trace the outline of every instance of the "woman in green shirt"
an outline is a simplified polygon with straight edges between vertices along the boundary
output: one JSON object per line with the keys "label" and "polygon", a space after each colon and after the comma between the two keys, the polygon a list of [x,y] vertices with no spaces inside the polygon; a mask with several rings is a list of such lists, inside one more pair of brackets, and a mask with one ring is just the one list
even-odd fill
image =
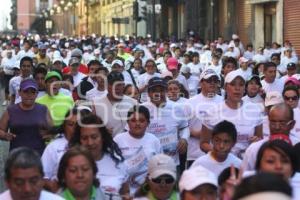
{"label": "woman in green shirt", "polygon": [[58,172],[58,179],[59,183],[62,188],[59,192],[60,195],[67,200],[104,200],[104,196],[102,192],[99,187],[99,182],[96,176],[97,171],[97,167],[92,155],[86,148],[78,146],[69,149],[63,156],[60,162]]}

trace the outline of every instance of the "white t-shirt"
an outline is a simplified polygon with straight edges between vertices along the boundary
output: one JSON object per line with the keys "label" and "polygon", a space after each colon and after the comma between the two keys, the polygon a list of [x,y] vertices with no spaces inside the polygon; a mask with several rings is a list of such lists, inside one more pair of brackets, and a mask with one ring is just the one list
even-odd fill
{"label": "white t-shirt", "polygon": [[136,83],[137,83],[138,78],[141,74],[141,72],[136,70],[136,69],[133,68],[130,70],[133,77]]}
{"label": "white t-shirt", "polygon": [[113,139],[118,145],[121,150],[123,155],[125,159],[124,163],[126,167],[129,174],[130,194],[134,194],[139,187],[143,184],[147,175],[148,166],[148,162],[151,158],[153,156],[161,152],[161,148],[159,139],[152,134],[146,132],[142,138],[135,138],[130,135],[128,131],[123,133],[119,134]]}
{"label": "white t-shirt", "polygon": [[237,109],[233,109],[229,108],[225,102],[224,102],[216,106],[209,110],[207,115],[205,115],[203,123],[208,129],[212,130],[215,125],[224,120],[229,121],[234,124],[237,130],[237,141],[235,145],[232,149],[232,152],[239,157],[242,157],[242,155],[246,149],[250,144],[250,137],[254,135],[255,131],[255,127],[262,124],[263,117],[261,111],[255,104],[243,102],[241,106]]}
{"label": "white t-shirt", "polygon": [[294,119],[296,123],[295,123],[294,127],[291,131],[293,134],[294,132],[294,134],[300,141],[300,109],[299,107],[295,107],[297,108],[293,109],[294,113]]}
{"label": "white t-shirt", "polygon": [[242,98],[242,99],[245,103],[249,102],[255,104],[261,109],[261,110],[263,114],[265,109],[264,104],[264,99],[258,94],[254,97],[250,97],[247,95]]}
{"label": "white t-shirt", "polygon": [[199,77],[202,71],[202,64],[199,62],[195,64],[195,63],[192,62],[187,65],[190,69],[191,71],[189,72],[193,74],[191,75],[194,75],[198,77]]}
{"label": "white t-shirt", "polygon": [[[245,153],[244,156],[242,163],[242,168],[246,171],[248,171],[255,170],[255,166],[257,155],[258,152],[260,148],[265,142],[269,141],[269,137],[267,137],[259,141],[253,143],[247,148]],[[297,144],[300,140],[292,133],[290,133],[289,137],[293,145]]]}
{"label": "white t-shirt", "polygon": [[86,92],[86,100],[91,101],[95,98],[98,98],[96,97],[100,98],[107,95],[107,90],[101,91],[98,90],[98,88],[94,88]]}
{"label": "white t-shirt", "polygon": [[130,109],[135,105],[137,105],[137,101],[134,99],[130,97],[124,95],[121,101],[115,102],[110,102],[106,95],[105,96],[98,98],[94,98],[92,103],[93,103],[95,110],[97,116],[101,118],[104,124],[108,129],[112,129],[113,135],[114,136],[119,133],[123,132],[127,123],[127,116],[129,109]]}
{"label": "white t-shirt", "polygon": [[247,59],[252,60],[254,56],[255,52],[254,54],[254,51],[251,52],[247,50],[247,51],[244,52],[243,57],[245,57]]}
{"label": "white t-shirt", "polygon": [[14,72],[13,68],[16,67],[16,59],[13,57],[9,59],[6,57],[4,57],[1,62],[1,67],[3,67],[4,73],[7,75],[13,75],[14,73]]}
{"label": "white t-shirt", "polygon": [[[64,198],[60,197],[60,196],[49,192],[44,190],[42,190],[40,195],[39,200],[64,200]],[[13,200],[11,195],[10,190],[7,190],[1,194],[0,195],[0,200]]]}
{"label": "white t-shirt", "polygon": [[100,182],[100,187],[105,194],[105,195],[110,194],[119,194],[119,192],[121,188],[123,183],[125,183],[128,179],[127,171],[126,167],[123,162],[116,164],[116,163],[111,157],[111,156],[105,153],[101,159],[101,160],[96,161],[96,166],[97,164],[98,171],[96,175]]}
{"label": "white t-shirt", "polygon": [[237,168],[240,168],[242,161],[237,157],[231,153],[229,153],[225,161],[221,162],[216,161],[212,156],[210,151],[207,154],[200,157],[191,165],[191,168],[195,167],[200,165],[207,169],[211,171],[218,177],[222,171],[226,168],[230,167],[232,165]]}
{"label": "white t-shirt", "polygon": [[189,91],[189,89],[188,84],[186,79],[183,75],[179,74],[175,79],[176,80],[181,84],[182,84],[187,91]]}
{"label": "white t-shirt", "polygon": [[74,80],[73,86],[75,87],[79,85],[82,80],[82,79],[86,77],[86,75],[80,72],[79,72],[75,75],[73,75],[73,82]]}
{"label": "white t-shirt", "polygon": [[296,173],[295,173],[293,177],[290,180],[290,184],[293,189],[293,200],[299,200],[300,198],[300,173],[298,172]]}
{"label": "white t-shirt", "polygon": [[57,175],[59,164],[60,161],[65,152],[67,151],[68,147],[68,142],[64,136],[57,138],[54,140],[49,144],[46,147],[41,158],[41,159],[43,166],[44,174],[44,178],[52,180],[57,179]]}
{"label": "white t-shirt", "polygon": [[268,59],[263,55],[259,54],[255,54],[252,59],[254,61],[257,63],[264,63],[268,61]]}
{"label": "white t-shirt", "polygon": [[[137,86],[139,89],[145,87],[148,83],[151,78],[155,77],[159,77],[162,76],[158,73],[150,74],[146,72],[146,73],[143,74],[138,77],[137,82]],[[148,94],[146,89],[145,91],[141,93],[141,102],[146,102],[148,99]]]}
{"label": "white t-shirt", "polygon": [[281,66],[282,64],[285,68],[289,63],[293,63],[297,64],[298,62],[298,58],[297,57],[293,57],[289,58],[285,56],[283,56],[281,60]]}
{"label": "white t-shirt", "polygon": [[196,76],[192,75],[187,79],[186,78],[189,90],[189,94],[191,98],[192,97],[198,94],[198,91],[200,79]]}
{"label": "white t-shirt", "polygon": [[224,56],[227,57],[232,57],[236,59],[239,57],[237,56],[239,56],[237,52],[233,51],[234,52],[228,51],[224,53]]}
{"label": "white t-shirt", "polygon": [[158,71],[163,74],[164,73],[168,71],[166,64],[164,62],[157,65],[157,67]]}
{"label": "white t-shirt", "polygon": [[[190,111],[191,118],[189,121],[189,127],[191,132],[194,131],[200,131],[202,128],[202,122],[204,115],[206,115],[209,109],[223,101],[223,97],[216,95],[212,98],[205,97],[202,93],[201,93],[188,100],[188,104],[191,112]],[[199,157],[205,154],[200,148],[200,142],[199,138],[198,138],[191,136],[188,141],[187,160],[195,160]]]}
{"label": "white t-shirt", "polygon": [[163,152],[168,155],[172,157],[177,164],[179,164],[179,156],[176,148],[179,140],[181,138],[188,140],[189,136],[189,131],[187,135],[180,135],[180,131],[188,127],[188,122],[184,113],[184,110],[175,103],[168,101],[166,103],[163,107],[158,107],[151,102],[149,101],[142,104],[148,108],[150,113],[150,123],[146,131],[153,134],[159,138]]}
{"label": "white t-shirt", "polygon": [[273,83],[268,83],[264,80],[261,81],[262,87],[262,88],[265,92],[266,94],[272,91],[277,91],[281,94],[284,88],[284,83],[279,79],[275,79]]}
{"label": "white t-shirt", "polygon": [[27,52],[24,50],[20,50],[22,51],[19,51],[16,57],[17,60],[21,60],[23,57],[27,56],[33,58],[35,56],[33,52],[30,50],[27,51]]}
{"label": "white t-shirt", "polygon": [[211,69],[215,71],[220,77],[222,69],[222,64],[220,63],[217,65],[212,65],[214,64],[206,65],[203,70],[204,71],[208,69]]}
{"label": "white t-shirt", "polygon": [[124,70],[122,73],[122,74],[124,78],[125,85],[130,85],[128,84],[133,85],[133,82],[131,77],[128,71]]}
{"label": "white t-shirt", "polygon": [[237,71],[242,74],[245,79],[245,80],[249,80],[251,78],[252,74],[252,70],[249,66],[246,70],[244,70],[241,68],[237,69],[236,71]]}
{"label": "white t-shirt", "polygon": [[9,85],[9,94],[11,95],[15,95],[15,101],[14,103],[16,104],[21,102],[21,97],[19,95],[20,84],[22,80],[29,78],[32,78],[31,74],[29,77],[23,78],[20,76],[16,76],[11,79],[10,78]]}

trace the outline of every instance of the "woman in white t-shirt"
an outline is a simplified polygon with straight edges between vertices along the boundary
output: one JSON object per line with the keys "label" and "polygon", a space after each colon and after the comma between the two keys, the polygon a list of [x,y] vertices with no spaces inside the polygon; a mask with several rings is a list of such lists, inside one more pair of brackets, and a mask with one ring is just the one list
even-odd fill
{"label": "woman in white t-shirt", "polygon": [[142,103],[147,101],[148,99],[148,95],[147,91],[148,87],[148,82],[151,78],[155,77],[159,77],[161,76],[160,73],[157,73],[157,66],[154,60],[150,59],[146,61],[145,66],[146,72],[138,77],[137,80],[137,86],[141,94],[141,98],[140,100]]}
{"label": "woman in white t-shirt", "polygon": [[175,102],[181,104],[185,104],[187,100],[187,99],[183,97],[188,96],[188,93],[185,89],[179,82],[178,80],[170,80],[169,82],[168,80],[168,84],[167,91],[168,99],[173,102]]}
{"label": "woman in white t-shirt", "polygon": [[236,127],[238,133],[236,145],[233,147],[232,152],[239,157],[242,158],[243,154],[245,150],[250,144],[250,143],[258,140],[262,138],[262,114],[261,110],[255,104],[248,102],[244,102],[242,99],[245,89],[245,80],[242,74],[237,71],[232,71],[226,75],[225,80],[225,86],[224,86],[227,96],[224,102],[220,104],[213,107],[204,117],[201,138],[200,137],[201,142],[200,146],[203,151],[206,152],[210,151],[212,148],[210,143],[211,137],[211,131],[215,125],[221,121],[226,120],[232,122]]}
{"label": "woman in white t-shirt", "polygon": [[57,175],[58,167],[60,160],[63,155],[68,149],[68,144],[74,133],[74,129],[79,118],[88,114],[92,112],[86,108],[81,108],[75,107],[67,113],[65,119],[57,137],[53,141],[48,144],[43,153],[41,160],[43,165],[45,185],[45,188],[53,192],[57,191],[59,187],[57,179]]}
{"label": "woman in white t-shirt", "polygon": [[246,83],[246,95],[241,99],[245,102],[250,102],[255,104],[261,108],[263,113],[264,109],[264,100],[261,96],[260,94],[262,86],[259,76],[255,75],[253,75]]}
{"label": "woman in white t-shirt", "polygon": [[129,130],[114,137],[114,140],[119,146],[125,159],[125,164],[129,174],[130,193],[133,195],[136,191],[144,182],[147,174],[148,166],[148,162],[151,158],[153,156],[161,152],[161,147],[159,139],[151,133],[147,133],[146,130],[150,122],[150,114],[148,109],[144,106],[134,106],[128,113],[128,119],[127,121]]}
{"label": "woman in white t-shirt", "polygon": [[78,123],[73,137],[70,142],[70,146],[81,145],[87,148],[92,154],[96,162],[98,170],[96,177],[100,180],[101,185],[100,186],[104,193],[107,198],[120,198],[121,195],[128,195],[129,191],[128,178],[126,166],[124,164],[124,159],[121,151],[118,146],[113,140],[111,135],[106,128],[104,124],[100,118],[93,114],[91,114],[82,118],[80,123]]}

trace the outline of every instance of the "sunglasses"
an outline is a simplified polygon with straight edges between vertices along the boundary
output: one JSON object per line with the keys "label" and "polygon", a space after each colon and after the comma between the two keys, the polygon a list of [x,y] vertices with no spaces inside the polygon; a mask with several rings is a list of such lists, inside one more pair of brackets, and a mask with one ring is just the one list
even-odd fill
{"label": "sunglasses", "polygon": [[166,184],[171,184],[175,182],[175,179],[171,177],[157,177],[159,178],[152,179],[150,180],[154,183],[159,184],[165,183]]}
{"label": "sunglasses", "polygon": [[208,79],[204,79],[205,82],[210,83],[217,83],[219,80],[216,78],[210,78]]}
{"label": "sunglasses", "polygon": [[291,96],[293,97],[284,96],[284,99],[287,101],[294,101],[298,100],[298,96]]}

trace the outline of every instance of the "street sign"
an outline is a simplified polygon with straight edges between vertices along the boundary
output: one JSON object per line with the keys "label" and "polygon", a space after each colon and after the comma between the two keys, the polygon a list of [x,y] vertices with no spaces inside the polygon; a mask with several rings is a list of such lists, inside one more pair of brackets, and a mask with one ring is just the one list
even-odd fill
{"label": "street sign", "polygon": [[129,24],[129,18],[127,17],[125,18],[112,18],[112,23],[117,24]]}

